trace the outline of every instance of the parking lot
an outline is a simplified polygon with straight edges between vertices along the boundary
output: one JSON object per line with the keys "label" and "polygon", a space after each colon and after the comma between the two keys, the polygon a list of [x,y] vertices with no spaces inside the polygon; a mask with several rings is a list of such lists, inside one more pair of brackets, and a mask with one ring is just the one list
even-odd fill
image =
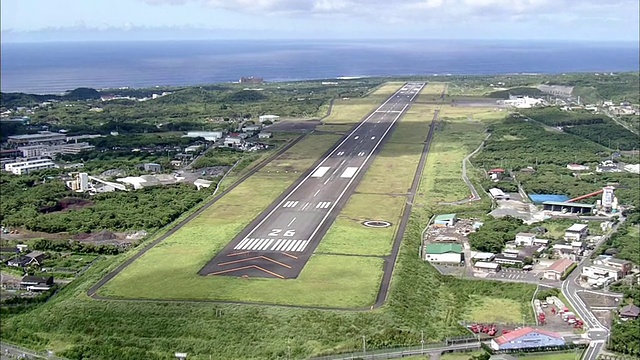
{"label": "parking lot", "polygon": [[474,277],[488,279],[508,281],[524,282],[537,283],[541,282],[540,280],[540,276],[537,272],[531,271],[525,271],[518,269],[503,268],[500,272],[495,273],[479,272],[474,272]]}

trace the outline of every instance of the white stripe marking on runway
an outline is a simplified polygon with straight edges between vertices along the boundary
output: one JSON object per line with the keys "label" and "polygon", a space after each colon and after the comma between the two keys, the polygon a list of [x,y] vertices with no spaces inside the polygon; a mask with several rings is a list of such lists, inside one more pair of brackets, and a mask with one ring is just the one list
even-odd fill
{"label": "white stripe marking on runway", "polygon": [[246,238],[244,239],[234,247],[234,249],[238,249],[244,245],[245,243],[249,241],[249,238]]}
{"label": "white stripe marking on runway", "polygon": [[253,247],[252,245],[251,249],[256,250],[260,248],[260,246],[268,239],[260,239]]}
{"label": "white stripe marking on runway", "polygon": [[269,245],[275,241],[275,239],[267,239],[267,243],[266,241],[258,250],[266,250],[269,246]]}
{"label": "white stripe marking on runway", "polygon": [[272,251],[275,250],[282,241],[282,239],[278,239],[274,245],[272,246],[270,250]]}
{"label": "white stripe marking on runway", "polygon": [[285,247],[286,245],[287,244],[288,244],[290,240],[285,240],[275,249],[278,251],[279,251]]}
{"label": "white stripe marking on runway", "polygon": [[295,216],[288,225],[289,228],[294,222],[295,222],[296,218]]}
{"label": "white stripe marking on runway", "polygon": [[318,195],[321,190],[322,189],[318,189],[313,196],[314,196],[314,197]]}
{"label": "white stripe marking on runway", "polygon": [[352,178],[357,171],[358,169],[358,167],[347,167],[347,168],[342,174],[340,177],[343,178]]}
{"label": "white stripe marking on runway", "polygon": [[304,240],[295,240],[295,242],[293,246],[290,251],[295,252],[298,247],[303,241]]}
{"label": "white stripe marking on runway", "polygon": [[303,242],[303,245],[297,250],[300,252],[301,252],[305,249],[308,244],[309,244],[310,240],[305,240],[307,241]]}
{"label": "white stripe marking on runway", "polygon": [[292,247],[295,241],[294,240],[290,240],[290,243],[288,245],[283,251],[289,251]]}
{"label": "white stripe marking on runway", "polygon": [[329,171],[330,167],[326,166],[322,166],[324,167],[319,167],[311,176],[311,177],[316,178],[320,178],[322,177]]}

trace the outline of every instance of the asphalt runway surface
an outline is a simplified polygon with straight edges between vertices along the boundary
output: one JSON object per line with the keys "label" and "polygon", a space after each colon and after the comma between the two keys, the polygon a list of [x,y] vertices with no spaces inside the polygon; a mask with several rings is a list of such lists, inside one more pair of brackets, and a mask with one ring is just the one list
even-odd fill
{"label": "asphalt runway surface", "polygon": [[200,270],[199,275],[219,275],[243,277],[296,278],[347,201],[380,149],[382,144],[397,122],[406,111],[424,86],[424,83],[407,83],[362,121],[294,184],[288,189],[218,254]]}

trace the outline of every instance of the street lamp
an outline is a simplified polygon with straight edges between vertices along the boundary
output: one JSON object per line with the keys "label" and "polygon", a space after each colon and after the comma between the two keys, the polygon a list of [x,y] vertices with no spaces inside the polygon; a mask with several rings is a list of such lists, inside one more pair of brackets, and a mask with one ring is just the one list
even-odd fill
{"label": "street lamp", "polygon": [[366,336],[364,335],[362,335],[363,345],[363,354],[366,358]]}

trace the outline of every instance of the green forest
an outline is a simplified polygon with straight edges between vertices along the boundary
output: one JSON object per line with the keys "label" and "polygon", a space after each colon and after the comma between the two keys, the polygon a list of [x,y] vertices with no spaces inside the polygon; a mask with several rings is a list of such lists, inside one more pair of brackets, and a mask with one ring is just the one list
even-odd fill
{"label": "green forest", "polygon": [[[104,229],[114,231],[139,230],[154,230],[166,225],[196,205],[211,194],[213,188],[198,190],[193,186],[183,184],[163,187],[151,187],[133,191],[105,193],[92,196],[74,193],[67,189],[62,180],[52,179],[43,181],[38,175],[15,176],[0,174],[0,185],[3,190],[0,205],[0,221],[3,225],[13,227],[24,227],[29,230],[49,233],[66,232],[74,234],[91,232]],[[47,212],[51,209],[55,209],[61,200],[78,199],[82,199],[88,206],[79,209]]]}

